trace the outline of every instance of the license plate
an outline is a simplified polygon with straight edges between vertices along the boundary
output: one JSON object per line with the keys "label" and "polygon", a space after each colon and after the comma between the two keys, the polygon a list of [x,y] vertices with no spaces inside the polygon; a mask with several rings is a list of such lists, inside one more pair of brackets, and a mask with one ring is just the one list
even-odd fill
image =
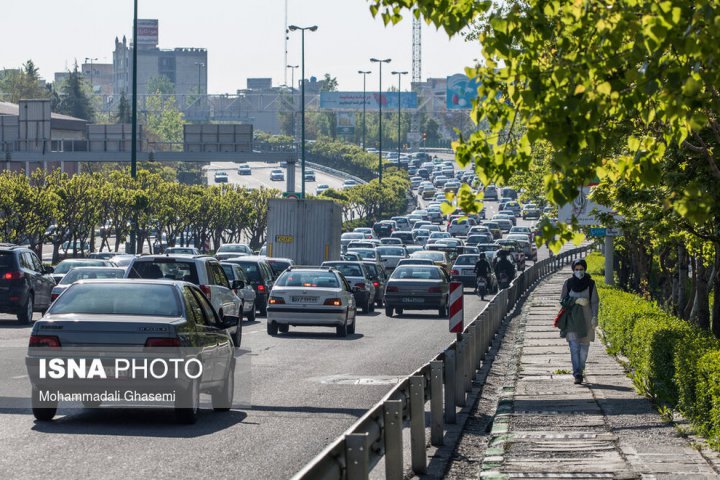
{"label": "license plate", "polygon": [[290,300],[294,303],[317,303],[318,299],[318,297],[301,296],[293,296]]}
{"label": "license plate", "polygon": [[405,297],[401,299],[403,303],[424,303],[424,298],[414,297]]}
{"label": "license plate", "polygon": [[461,269],[460,274],[464,276],[466,275],[470,275],[472,272],[473,274],[472,270],[462,270]]}

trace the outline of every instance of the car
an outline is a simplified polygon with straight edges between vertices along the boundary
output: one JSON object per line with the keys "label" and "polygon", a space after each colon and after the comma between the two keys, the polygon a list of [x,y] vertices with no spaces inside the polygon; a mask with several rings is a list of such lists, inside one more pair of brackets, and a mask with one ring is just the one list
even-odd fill
{"label": "car", "polygon": [[324,192],[330,189],[329,185],[325,184],[319,184],[316,186],[315,193],[316,195],[320,195]]}
{"label": "car", "polygon": [[256,317],[256,310],[255,301],[257,296],[255,292],[242,269],[239,265],[221,260],[220,264],[228,279],[234,287],[233,291],[242,301],[242,314],[246,317],[248,321],[255,321]]}
{"label": "car", "polygon": [[410,178],[411,185],[411,189],[417,189],[422,181],[423,180],[422,177],[418,176],[414,176]]}
{"label": "car", "polygon": [[418,245],[422,246],[426,245],[429,239],[430,231],[424,228],[416,229],[410,231],[414,239],[414,243],[418,244]]}
{"label": "car", "polygon": [[174,255],[200,255],[201,253],[199,249],[194,247],[169,247],[164,250],[163,254]]}
{"label": "car", "polygon": [[348,189],[354,187],[358,185],[358,183],[356,180],[352,179],[347,179],[343,182],[342,189]]}
{"label": "car", "polygon": [[478,244],[485,243],[492,243],[494,239],[491,234],[487,233],[481,233],[477,234],[470,234],[465,241],[466,245],[470,246],[474,246]]}
{"label": "car", "polygon": [[407,257],[407,252],[404,246],[389,245],[387,246],[381,246],[376,248],[376,250],[380,256],[382,265],[384,265],[385,271],[391,271],[395,269],[399,260]]}
{"label": "car", "polygon": [[412,257],[402,259],[398,262],[398,266],[411,265],[435,265],[435,263],[432,259],[426,258],[416,258]]}
{"label": "car", "polygon": [[366,239],[371,239],[375,238],[375,235],[373,229],[369,227],[357,227],[353,229],[353,232],[362,233]]}
{"label": "car", "polygon": [[449,272],[449,267],[450,263],[446,251],[435,251],[423,250],[421,251],[414,252],[411,254],[411,258],[429,259],[433,261],[435,265],[441,267],[444,271]]}
{"label": "car", "polygon": [[366,249],[373,249],[379,245],[380,240],[374,239],[368,239],[364,240],[355,240],[350,242],[347,247],[349,249],[359,249],[357,248]]}
{"label": "car", "polygon": [[457,181],[449,181],[445,183],[444,187],[444,191],[447,192],[457,193],[461,185],[461,183]]}
{"label": "car", "polygon": [[335,327],[337,337],[345,337],[356,332],[356,306],[355,299],[349,283],[338,271],[332,268],[304,267],[292,267],[284,272],[278,279],[271,292],[268,307],[267,331],[270,336],[288,332],[291,326],[326,326]]}
{"label": "car", "polygon": [[372,281],[375,288],[375,306],[382,308],[384,304],[384,295],[385,285],[387,281],[387,276],[382,266],[372,261],[362,261],[367,268],[370,280]]}
{"label": "car", "polygon": [[498,199],[498,193],[497,188],[493,185],[489,185],[485,187],[484,192],[484,200],[488,201],[493,200],[497,201]]}
{"label": "car", "polygon": [[449,280],[445,271],[440,267],[433,265],[401,265],[395,270],[388,280],[385,292],[385,312],[387,317],[392,317],[393,313],[403,314],[405,310],[419,310],[436,309],[440,318],[448,316],[448,304]]}
{"label": "car", "polygon": [[232,290],[240,288],[238,284],[231,284],[218,260],[213,257],[202,255],[190,255],[164,254],[162,255],[146,255],[134,258],[126,270],[125,278],[134,279],[164,279],[182,281],[197,285],[210,302],[221,321],[226,317],[236,318],[239,324],[232,330],[231,335],[237,347],[241,345],[242,336],[241,317],[243,309],[242,301]]}
{"label": "car", "polygon": [[344,252],[346,253],[341,253],[340,258],[341,256],[341,260],[350,261],[363,261],[363,258],[358,254],[354,252]]}
{"label": "car", "polygon": [[526,257],[523,249],[517,241],[510,239],[502,239],[495,242],[504,249],[511,252],[515,262],[517,270],[524,271],[526,267]]}
{"label": "car", "polygon": [[131,254],[117,254],[108,260],[115,265],[121,267],[126,268],[132,261],[137,255]]}
{"label": "car", "polygon": [[507,216],[495,214],[492,219],[499,227],[502,233],[508,233],[513,226],[512,220]]}
{"label": "car", "polygon": [[280,169],[272,169],[270,173],[270,180],[273,181],[284,181],[285,179],[285,173]]}
{"label": "car", "polygon": [[540,219],[540,218],[542,214],[541,210],[538,208],[527,208],[527,207],[522,210],[522,218],[527,220],[532,219]]}
{"label": "car", "polygon": [[117,255],[117,253],[108,251],[109,252],[96,252],[90,253],[87,257],[87,258],[94,259],[107,260],[111,260],[112,258],[113,257]]}
{"label": "car", "polygon": [[226,172],[222,171],[216,171],[214,175],[214,181],[217,183],[228,183],[229,179],[228,175]]}
{"label": "car", "polygon": [[489,228],[495,239],[499,239],[502,238],[502,231],[498,223],[497,223],[493,221],[484,221],[480,224]]}
{"label": "car", "polygon": [[[470,287],[475,288],[477,277],[474,268],[479,258],[479,254],[462,254],[457,257],[454,264],[451,269],[450,274],[452,281],[458,281],[463,283],[463,287]],[[488,286],[488,293],[497,293],[499,289],[498,288],[497,280],[493,272],[490,273],[490,283]]]}
{"label": "car", "polygon": [[390,236],[397,229],[397,225],[394,221],[390,220],[382,220],[374,224],[372,228],[377,238],[381,238]]}
{"label": "car", "polygon": [[395,216],[390,219],[396,223],[397,229],[399,231],[409,231],[411,230],[410,223],[407,217],[403,216]]}
{"label": "car", "polygon": [[0,313],[16,315],[19,323],[26,324],[32,320],[33,312],[37,311],[44,312],[51,305],[51,293],[56,283],[52,276],[53,267],[43,266],[35,252],[28,248],[11,244],[0,244]]}
{"label": "car", "polygon": [[363,260],[373,261],[381,265],[382,265],[381,257],[374,247],[372,248],[350,248],[346,251],[350,252],[354,252],[358,254]]}
{"label": "car", "polygon": [[530,240],[530,236],[528,234],[516,233],[510,233],[506,238],[510,240],[514,240],[518,242],[524,253],[526,259],[529,259],[536,263],[537,260],[537,248],[535,244]]}
{"label": "car", "polygon": [[116,266],[112,261],[108,260],[78,258],[74,258],[63,260],[54,267],[54,270],[51,275],[56,284],[60,282],[64,276],[66,274],[73,268],[81,266],[111,267]]}
{"label": "car", "polygon": [[373,312],[375,307],[375,300],[376,294],[369,267],[362,261],[357,262],[343,261],[328,261],[322,263],[320,267],[331,267],[342,275],[349,283],[354,296],[356,306],[361,309],[363,313]]}
{"label": "car", "polygon": [[396,231],[391,234],[390,239],[399,239],[402,245],[407,245],[415,243],[415,237],[411,231]]}
{"label": "car", "polygon": [[471,218],[466,216],[464,217],[456,218],[450,221],[447,231],[453,236],[466,236],[468,232],[471,227],[477,224],[474,218]]}
{"label": "car", "polygon": [[[390,236],[392,237],[387,237],[380,239],[380,245],[392,245],[401,246],[404,244],[402,239],[395,237]],[[398,232],[393,232],[396,233]]]}
{"label": "car", "polygon": [[[38,421],[50,421],[57,414],[58,400],[43,398],[42,392],[57,391],[65,394],[94,393],[98,396],[121,389],[139,393],[166,393],[173,401],[177,420],[182,423],[193,423],[197,420],[201,393],[211,393],[213,409],[227,411],[233,406],[235,354],[230,330],[237,327],[237,317],[220,317],[198,287],[187,282],[167,280],[108,279],[103,280],[82,280],[72,284],[50,307],[46,315],[35,323],[30,335],[26,364],[31,384],[32,411]],[[41,374],[40,363],[58,357],[58,348],[70,345],[75,355],[92,364],[97,361],[104,372],[113,371],[105,380],[92,375],[89,379],[67,376],[57,380]],[[118,359],[128,359],[128,351],[132,352],[133,360],[152,364],[161,359],[172,373],[172,361],[192,360],[201,367],[199,374],[168,375],[155,369],[150,377],[147,369],[126,369],[127,376],[118,374]],[[86,407],[98,407],[102,401],[91,397],[82,401]],[[158,347],[179,347],[183,345],[183,350],[168,349],[154,350]],[[181,367],[179,372],[189,372]]]}
{"label": "car", "polygon": [[247,164],[240,164],[237,171],[238,175],[251,175],[252,173],[251,167]]}
{"label": "car", "polygon": [[[406,250],[408,254],[409,255],[417,251],[421,251],[425,248],[424,247],[420,245],[416,245],[412,244],[414,245],[405,245]],[[402,262],[402,260],[399,262],[398,263]]]}
{"label": "car", "polygon": [[289,258],[271,257],[264,257],[265,260],[271,268],[273,274],[275,279],[284,271],[295,264],[293,260]]}
{"label": "car", "polygon": [[422,192],[422,198],[424,199],[428,199],[433,198],[437,191],[435,186],[429,185],[424,188]]}
{"label": "car", "polygon": [[316,180],[315,172],[312,170],[306,170],[305,173],[304,177],[306,182],[315,182]]}
{"label": "car", "polygon": [[516,200],[518,196],[517,191],[513,188],[509,187],[505,187],[501,189],[500,194],[503,197],[509,198],[513,200]]}
{"label": "car", "polygon": [[349,244],[353,241],[358,240],[363,240],[367,238],[367,236],[365,233],[357,232],[348,232],[341,234],[341,248],[346,249]]}
{"label": "car", "polygon": [[502,247],[495,243],[485,243],[481,244],[477,244],[476,247],[479,251],[479,253],[485,253],[486,259],[490,262],[492,262],[501,248]]}
{"label": "car", "polygon": [[76,267],[71,269],[51,291],[51,302],[54,302],[62,292],[63,292],[73,283],[80,280],[91,279],[125,278],[125,268],[121,267]]}
{"label": "car", "polygon": [[521,215],[522,209],[521,205],[517,202],[517,201],[513,200],[505,203],[504,209],[507,210],[512,210],[515,216],[517,217]]}
{"label": "car", "polygon": [[471,227],[468,231],[468,237],[478,234],[487,234],[491,236],[493,235],[490,229],[486,225],[480,224],[482,225],[478,225]]}
{"label": "car", "polygon": [[531,228],[527,226],[514,226],[509,232],[509,234],[521,234],[528,235],[530,241],[534,240],[534,236],[533,232]]}
{"label": "car", "polygon": [[429,245],[434,243],[438,240],[441,239],[452,238],[452,236],[447,232],[431,232],[425,245]]}
{"label": "car", "polygon": [[245,256],[241,257],[234,257],[225,261],[239,265],[242,269],[249,283],[253,288],[256,294],[255,300],[257,312],[261,315],[266,315],[267,309],[268,294],[272,289],[275,279],[272,268],[268,263],[264,257],[256,256]]}
{"label": "car", "polygon": [[498,211],[496,215],[502,215],[506,217],[511,220],[513,226],[517,225],[517,219],[514,211],[509,209],[506,209]]}
{"label": "car", "polygon": [[[253,253],[252,249],[246,244],[236,243],[227,243],[229,244],[224,244],[219,247],[218,248],[214,256],[219,260],[225,260],[230,258],[248,255],[252,255]],[[182,252],[176,252],[179,253],[184,253]]]}

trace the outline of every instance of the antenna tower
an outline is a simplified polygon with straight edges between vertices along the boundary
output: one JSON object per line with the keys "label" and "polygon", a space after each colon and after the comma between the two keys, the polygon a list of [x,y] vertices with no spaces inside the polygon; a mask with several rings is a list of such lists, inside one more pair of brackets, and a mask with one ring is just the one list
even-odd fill
{"label": "antenna tower", "polygon": [[412,82],[416,83],[421,82],[421,57],[422,53],[421,42],[421,20],[418,18],[414,18],[412,26],[413,35],[412,50]]}

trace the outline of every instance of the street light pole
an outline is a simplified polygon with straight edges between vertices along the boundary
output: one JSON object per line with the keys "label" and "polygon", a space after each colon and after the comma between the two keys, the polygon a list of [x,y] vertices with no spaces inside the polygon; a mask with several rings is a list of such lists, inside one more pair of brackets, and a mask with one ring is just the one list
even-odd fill
{"label": "street light pole", "polygon": [[400,165],[401,143],[401,83],[401,79],[402,75],[405,75],[409,72],[405,71],[400,72],[398,71],[393,71],[392,74],[398,76],[398,165]]}
{"label": "street light pole", "polygon": [[301,194],[302,198],[305,198],[305,83],[304,79],[305,75],[305,60],[304,37],[305,30],[316,31],[318,27],[315,25],[307,27],[300,27],[295,25],[291,25],[287,28],[291,31],[301,30],[301,113]]}
{"label": "street light pole", "polygon": [[296,133],[295,122],[295,99],[294,94],[295,96],[294,89],[294,72],[300,65],[288,65],[285,67],[291,69],[291,88],[292,110],[292,126],[293,142],[297,138],[295,137]]}
{"label": "street light pole", "polygon": [[359,70],[358,73],[363,75],[363,111],[362,120],[363,124],[362,139],[362,148],[365,149],[366,147],[366,76],[372,72],[370,71],[365,71]]}
{"label": "street light pole", "polygon": [[[137,40],[138,30],[137,26],[138,22],[138,0],[134,0],[133,31],[133,64],[132,87],[133,96],[132,105],[132,115],[131,136],[132,140],[131,149],[131,178],[134,179],[137,177],[137,58],[138,44]],[[132,226],[130,234],[130,246],[132,254],[136,253],[137,223],[137,212],[134,212],[132,219]]]}
{"label": "street light pole", "polygon": [[379,63],[379,95],[378,99],[379,109],[379,117],[378,121],[379,125],[379,133],[378,146],[379,154],[378,177],[379,184],[382,184],[382,63],[388,63],[392,60],[389,58],[385,59],[381,59],[371,58],[370,61],[374,63]]}
{"label": "street light pole", "polygon": [[94,66],[93,61],[95,61],[99,59],[97,58],[92,58],[86,57],[85,60],[86,64],[89,60],[90,64],[90,78],[91,88],[94,94],[93,75]]}

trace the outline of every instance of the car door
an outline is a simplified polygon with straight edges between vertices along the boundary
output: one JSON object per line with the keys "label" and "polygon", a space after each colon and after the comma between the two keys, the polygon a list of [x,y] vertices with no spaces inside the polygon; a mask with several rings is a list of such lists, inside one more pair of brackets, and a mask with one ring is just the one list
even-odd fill
{"label": "car door", "polygon": [[243,281],[245,285],[240,291],[242,295],[244,311],[248,312],[252,311],[255,307],[255,299],[256,295],[254,290],[250,284],[243,270],[237,265],[233,265],[234,270],[235,274],[237,280]]}
{"label": "car door", "polygon": [[52,279],[48,280],[42,271],[42,265],[35,255],[31,252],[22,252],[20,261],[25,273],[30,276],[30,281],[34,294],[34,304],[35,308],[46,309],[50,303],[50,293],[55,282]]}
{"label": "car door", "polygon": [[272,289],[274,284],[273,275],[272,271],[268,264],[264,262],[258,262],[259,268],[262,276],[263,276],[267,289],[268,294]]}
{"label": "car door", "polygon": [[[225,273],[219,263],[213,262],[208,262],[207,267],[208,279],[211,285],[212,295],[214,305],[218,312],[222,309],[223,315],[226,316],[239,318],[241,301],[230,288],[230,284]],[[216,297],[219,301],[214,301]]]}
{"label": "car door", "polygon": [[347,280],[343,275],[338,275],[338,277],[341,281],[341,285],[343,286],[343,290],[342,294],[348,306],[348,318],[352,318],[355,322],[356,314],[356,306],[355,297],[350,284]]}
{"label": "car door", "polygon": [[202,310],[206,327],[206,334],[214,346],[212,358],[213,362],[213,381],[218,382],[222,381],[225,377],[225,373],[229,365],[230,359],[234,353],[234,345],[229,336],[229,332],[219,324],[219,320],[212,306],[200,291],[192,290]]}
{"label": "car door", "polygon": [[203,368],[202,382],[205,383],[214,381],[216,358],[219,341],[214,334],[215,328],[208,324],[209,318],[207,313],[200,302],[199,297],[205,297],[201,294],[197,296],[194,289],[187,285],[183,287],[183,300],[185,307],[187,317],[195,326],[195,332],[192,338],[192,346],[198,350],[198,355],[201,361]]}

